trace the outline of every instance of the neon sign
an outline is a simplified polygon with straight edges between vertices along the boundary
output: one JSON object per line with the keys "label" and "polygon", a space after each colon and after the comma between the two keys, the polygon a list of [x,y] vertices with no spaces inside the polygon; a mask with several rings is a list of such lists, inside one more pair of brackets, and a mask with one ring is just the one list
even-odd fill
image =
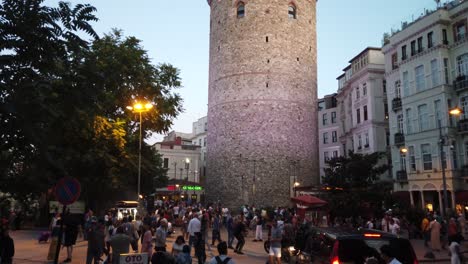
{"label": "neon sign", "polygon": [[200,191],[204,189],[200,186],[182,186],[182,190],[187,190]]}

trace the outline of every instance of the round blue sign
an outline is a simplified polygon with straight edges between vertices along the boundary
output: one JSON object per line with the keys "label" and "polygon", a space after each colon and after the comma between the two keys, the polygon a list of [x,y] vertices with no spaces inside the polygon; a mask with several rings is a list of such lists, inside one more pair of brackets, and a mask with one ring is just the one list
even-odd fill
{"label": "round blue sign", "polygon": [[58,182],[55,187],[55,194],[57,201],[64,205],[68,205],[73,203],[79,198],[81,189],[80,184],[76,179],[72,178],[63,178],[58,181]]}

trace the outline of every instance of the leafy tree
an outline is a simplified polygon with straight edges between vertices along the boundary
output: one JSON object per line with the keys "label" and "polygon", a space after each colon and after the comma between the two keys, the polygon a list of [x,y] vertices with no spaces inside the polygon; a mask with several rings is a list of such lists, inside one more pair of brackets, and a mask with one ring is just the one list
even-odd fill
{"label": "leafy tree", "polygon": [[[89,23],[97,20],[94,6],[79,4],[73,7],[69,3],[60,2],[56,8],[42,6],[43,0],[3,0],[0,6],[0,94],[0,136],[2,142],[0,149],[0,191],[9,192],[18,197],[46,192],[62,176],[73,176],[81,181],[83,196],[87,201],[98,201],[110,199],[127,191],[133,195],[136,190],[136,178],[138,155],[139,125],[134,114],[125,110],[125,106],[138,99],[152,102],[157,110],[142,114],[146,138],[153,132],[167,131],[175,118],[182,110],[182,99],[173,91],[181,85],[178,70],[169,64],[153,65],[137,39],[133,37],[123,37],[121,32],[116,30],[100,39]],[[152,192],[152,181],[164,182],[167,178],[158,155],[150,146],[142,144],[142,190],[146,193]],[[91,37],[90,41],[81,38],[82,32]]]}
{"label": "leafy tree", "polygon": [[374,183],[378,178],[381,175],[389,169],[387,164],[378,163],[385,157],[385,153],[381,152],[377,152],[369,154],[358,154],[350,151],[347,157],[338,157],[332,158],[326,161],[327,166],[324,170],[325,174],[323,178],[323,183],[333,186],[348,189],[365,189]]}
{"label": "leafy tree", "polygon": [[374,215],[379,212],[389,195],[392,185],[384,181],[377,181],[380,175],[384,174],[388,169],[388,165],[381,162],[385,156],[385,153],[378,152],[370,154],[357,154],[350,151],[347,157],[336,157],[331,159],[326,162],[327,166],[324,170],[325,174],[323,178],[323,183],[331,188],[330,194],[327,198],[331,212],[334,216],[359,216]]}

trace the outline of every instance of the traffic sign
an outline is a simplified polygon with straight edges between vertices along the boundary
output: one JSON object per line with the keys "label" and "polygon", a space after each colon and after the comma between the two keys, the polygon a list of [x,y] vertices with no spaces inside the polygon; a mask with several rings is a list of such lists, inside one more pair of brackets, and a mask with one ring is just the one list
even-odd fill
{"label": "traffic sign", "polygon": [[71,178],[65,177],[61,179],[60,179],[56,185],[55,188],[55,194],[56,198],[60,203],[64,205],[68,205],[73,203],[79,198],[81,189],[80,184],[75,178]]}

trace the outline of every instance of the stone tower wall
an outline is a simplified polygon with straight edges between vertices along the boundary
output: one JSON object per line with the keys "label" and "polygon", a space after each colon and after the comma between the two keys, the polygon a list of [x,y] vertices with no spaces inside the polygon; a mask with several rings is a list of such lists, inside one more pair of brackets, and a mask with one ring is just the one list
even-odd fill
{"label": "stone tower wall", "polygon": [[[283,206],[288,205],[294,174],[302,185],[311,185],[319,183],[317,111],[316,26],[316,0],[245,0],[245,17],[237,18],[237,1],[229,0],[211,0],[210,48],[208,126],[206,197],[208,202],[220,201],[232,208],[246,203],[261,206]],[[288,18],[288,3],[293,3],[297,9],[297,19]]]}

